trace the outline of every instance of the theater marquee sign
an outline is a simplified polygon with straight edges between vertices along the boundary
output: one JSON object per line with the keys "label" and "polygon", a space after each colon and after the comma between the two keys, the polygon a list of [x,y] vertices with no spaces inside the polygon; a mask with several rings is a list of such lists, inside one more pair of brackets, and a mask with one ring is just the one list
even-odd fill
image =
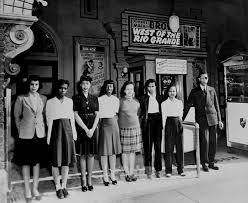
{"label": "theater marquee sign", "polygon": [[187,25],[181,25],[179,31],[174,33],[169,28],[167,22],[161,20],[157,20],[144,18],[130,17],[129,25],[130,41],[130,45],[147,46],[165,46],[195,48],[200,48],[200,27]]}
{"label": "theater marquee sign", "polygon": [[181,33],[179,32],[174,33],[168,29],[167,24],[166,22],[153,20],[137,18],[130,17],[130,29],[131,43],[134,44],[158,45],[179,46],[183,46],[183,41],[181,38]]}
{"label": "theater marquee sign", "polygon": [[[180,29],[176,32],[172,32],[169,27],[168,16],[164,16],[152,14],[130,11],[124,11],[122,14],[122,46],[128,48],[128,50],[136,50],[138,54],[138,52],[146,49],[146,53],[150,52],[153,53],[160,53],[159,50],[164,47],[166,49],[173,49],[177,48],[177,50],[191,50],[197,52],[205,51],[205,41],[206,37],[205,26],[204,31],[200,30],[203,23],[192,19],[186,19],[180,18]],[[201,35],[202,31],[204,34],[204,42],[201,42]],[[203,47],[201,46],[203,43]]]}

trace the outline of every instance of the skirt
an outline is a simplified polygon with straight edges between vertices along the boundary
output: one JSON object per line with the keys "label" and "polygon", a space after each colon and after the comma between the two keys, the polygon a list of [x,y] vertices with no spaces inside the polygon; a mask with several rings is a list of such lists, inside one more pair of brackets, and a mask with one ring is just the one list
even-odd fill
{"label": "skirt", "polygon": [[33,166],[39,163],[46,163],[48,158],[47,150],[48,150],[46,142],[46,137],[44,138],[38,138],[36,133],[32,139],[23,139],[19,138],[17,141],[15,153],[14,162],[19,165],[28,165]]}
{"label": "skirt", "polygon": [[142,149],[142,142],[141,131],[140,127],[135,127],[137,128],[120,128],[120,133],[122,149],[122,153],[131,153],[140,152]]}
{"label": "skirt", "polygon": [[72,130],[70,120],[68,119],[58,119],[53,121],[53,123],[50,142],[49,149],[51,162],[52,166],[57,167],[64,166],[68,166],[76,162],[76,153]]}
{"label": "skirt", "polygon": [[120,154],[121,152],[121,146],[120,142],[119,129],[117,121],[115,117],[113,118],[105,118],[101,119],[99,133],[99,154],[100,156],[113,155]]}
{"label": "skirt", "polygon": [[[77,153],[81,155],[96,155],[98,152],[97,140],[98,138],[98,129],[97,127],[92,137],[90,139],[86,134],[86,133],[82,128],[77,125],[77,128],[78,138],[76,142]],[[95,114],[94,113],[90,113],[88,114],[83,114],[82,117],[81,117],[84,123],[88,128],[92,128],[94,122],[95,116]]]}

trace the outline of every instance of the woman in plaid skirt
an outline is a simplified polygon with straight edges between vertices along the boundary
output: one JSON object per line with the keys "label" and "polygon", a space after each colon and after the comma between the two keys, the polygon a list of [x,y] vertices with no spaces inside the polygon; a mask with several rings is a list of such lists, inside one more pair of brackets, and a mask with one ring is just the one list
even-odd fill
{"label": "woman in plaid skirt", "polygon": [[121,94],[119,113],[119,121],[118,119],[120,129],[120,133],[122,149],[122,161],[126,176],[125,178],[127,182],[136,181],[137,177],[134,175],[135,153],[141,151],[142,145],[141,131],[140,127],[139,118],[140,105],[138,101],[134,97],[134,85],[131,81],[126,81],[123,85],[121,89],[120,96]]}

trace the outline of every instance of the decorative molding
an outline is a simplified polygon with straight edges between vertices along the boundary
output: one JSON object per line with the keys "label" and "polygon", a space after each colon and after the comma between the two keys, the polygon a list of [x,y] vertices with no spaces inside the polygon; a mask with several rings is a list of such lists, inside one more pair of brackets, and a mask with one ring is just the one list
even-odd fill
{"label": "decorative molding", "polygon": [[34,36],[32,30],[28,27],[24,25],[16,25],[6,30],[7,31],[5,35],[5,49],[3,55],[7,58],[13,58],[19,54],[23,52],[31,47],[34,41]]}

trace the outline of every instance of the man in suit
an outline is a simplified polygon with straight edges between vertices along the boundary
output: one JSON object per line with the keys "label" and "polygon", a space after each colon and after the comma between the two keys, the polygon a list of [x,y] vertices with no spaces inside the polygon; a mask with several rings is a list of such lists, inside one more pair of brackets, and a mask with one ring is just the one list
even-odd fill
{"label": "man in suit", "polygon": [[141,122],[142,134],[143,138],[144,156],[145,173],[150,180],[152,172],[152,148],[154,144],[155,158],[154,163],[154,167],[156,171],[155,175],[158,179],[160,176],[160,172],[162,169],[161,151],[162,129],[162,125],[161,104],[163,100],[161,95],[156,94],[156,81],[153,79],[148,79],[145,84],[145,89],[146,93],[141,97],[140,102],[141,114],[140,112]]}
{"label": "man in suit", "polygon": [[[221,130],[223,127],[223,122],[222,124],[217,96],[214,88],[207,85],[208,81],[208,75],[206,71],[201,71],[198,78],[199,83],[197,87],[192,90],[188,98],[184,111],[183,120],[186,116],[190,108],[191,107],[195,107],[195,119],[199,126],[200,148],[200,157],[203,171],[208,172],[210,168],[214,170],[219,170],[218,166],[214,165],[216,151],[217,139],[217,124]],[[208,166],[205,164],[208,163]]]}

